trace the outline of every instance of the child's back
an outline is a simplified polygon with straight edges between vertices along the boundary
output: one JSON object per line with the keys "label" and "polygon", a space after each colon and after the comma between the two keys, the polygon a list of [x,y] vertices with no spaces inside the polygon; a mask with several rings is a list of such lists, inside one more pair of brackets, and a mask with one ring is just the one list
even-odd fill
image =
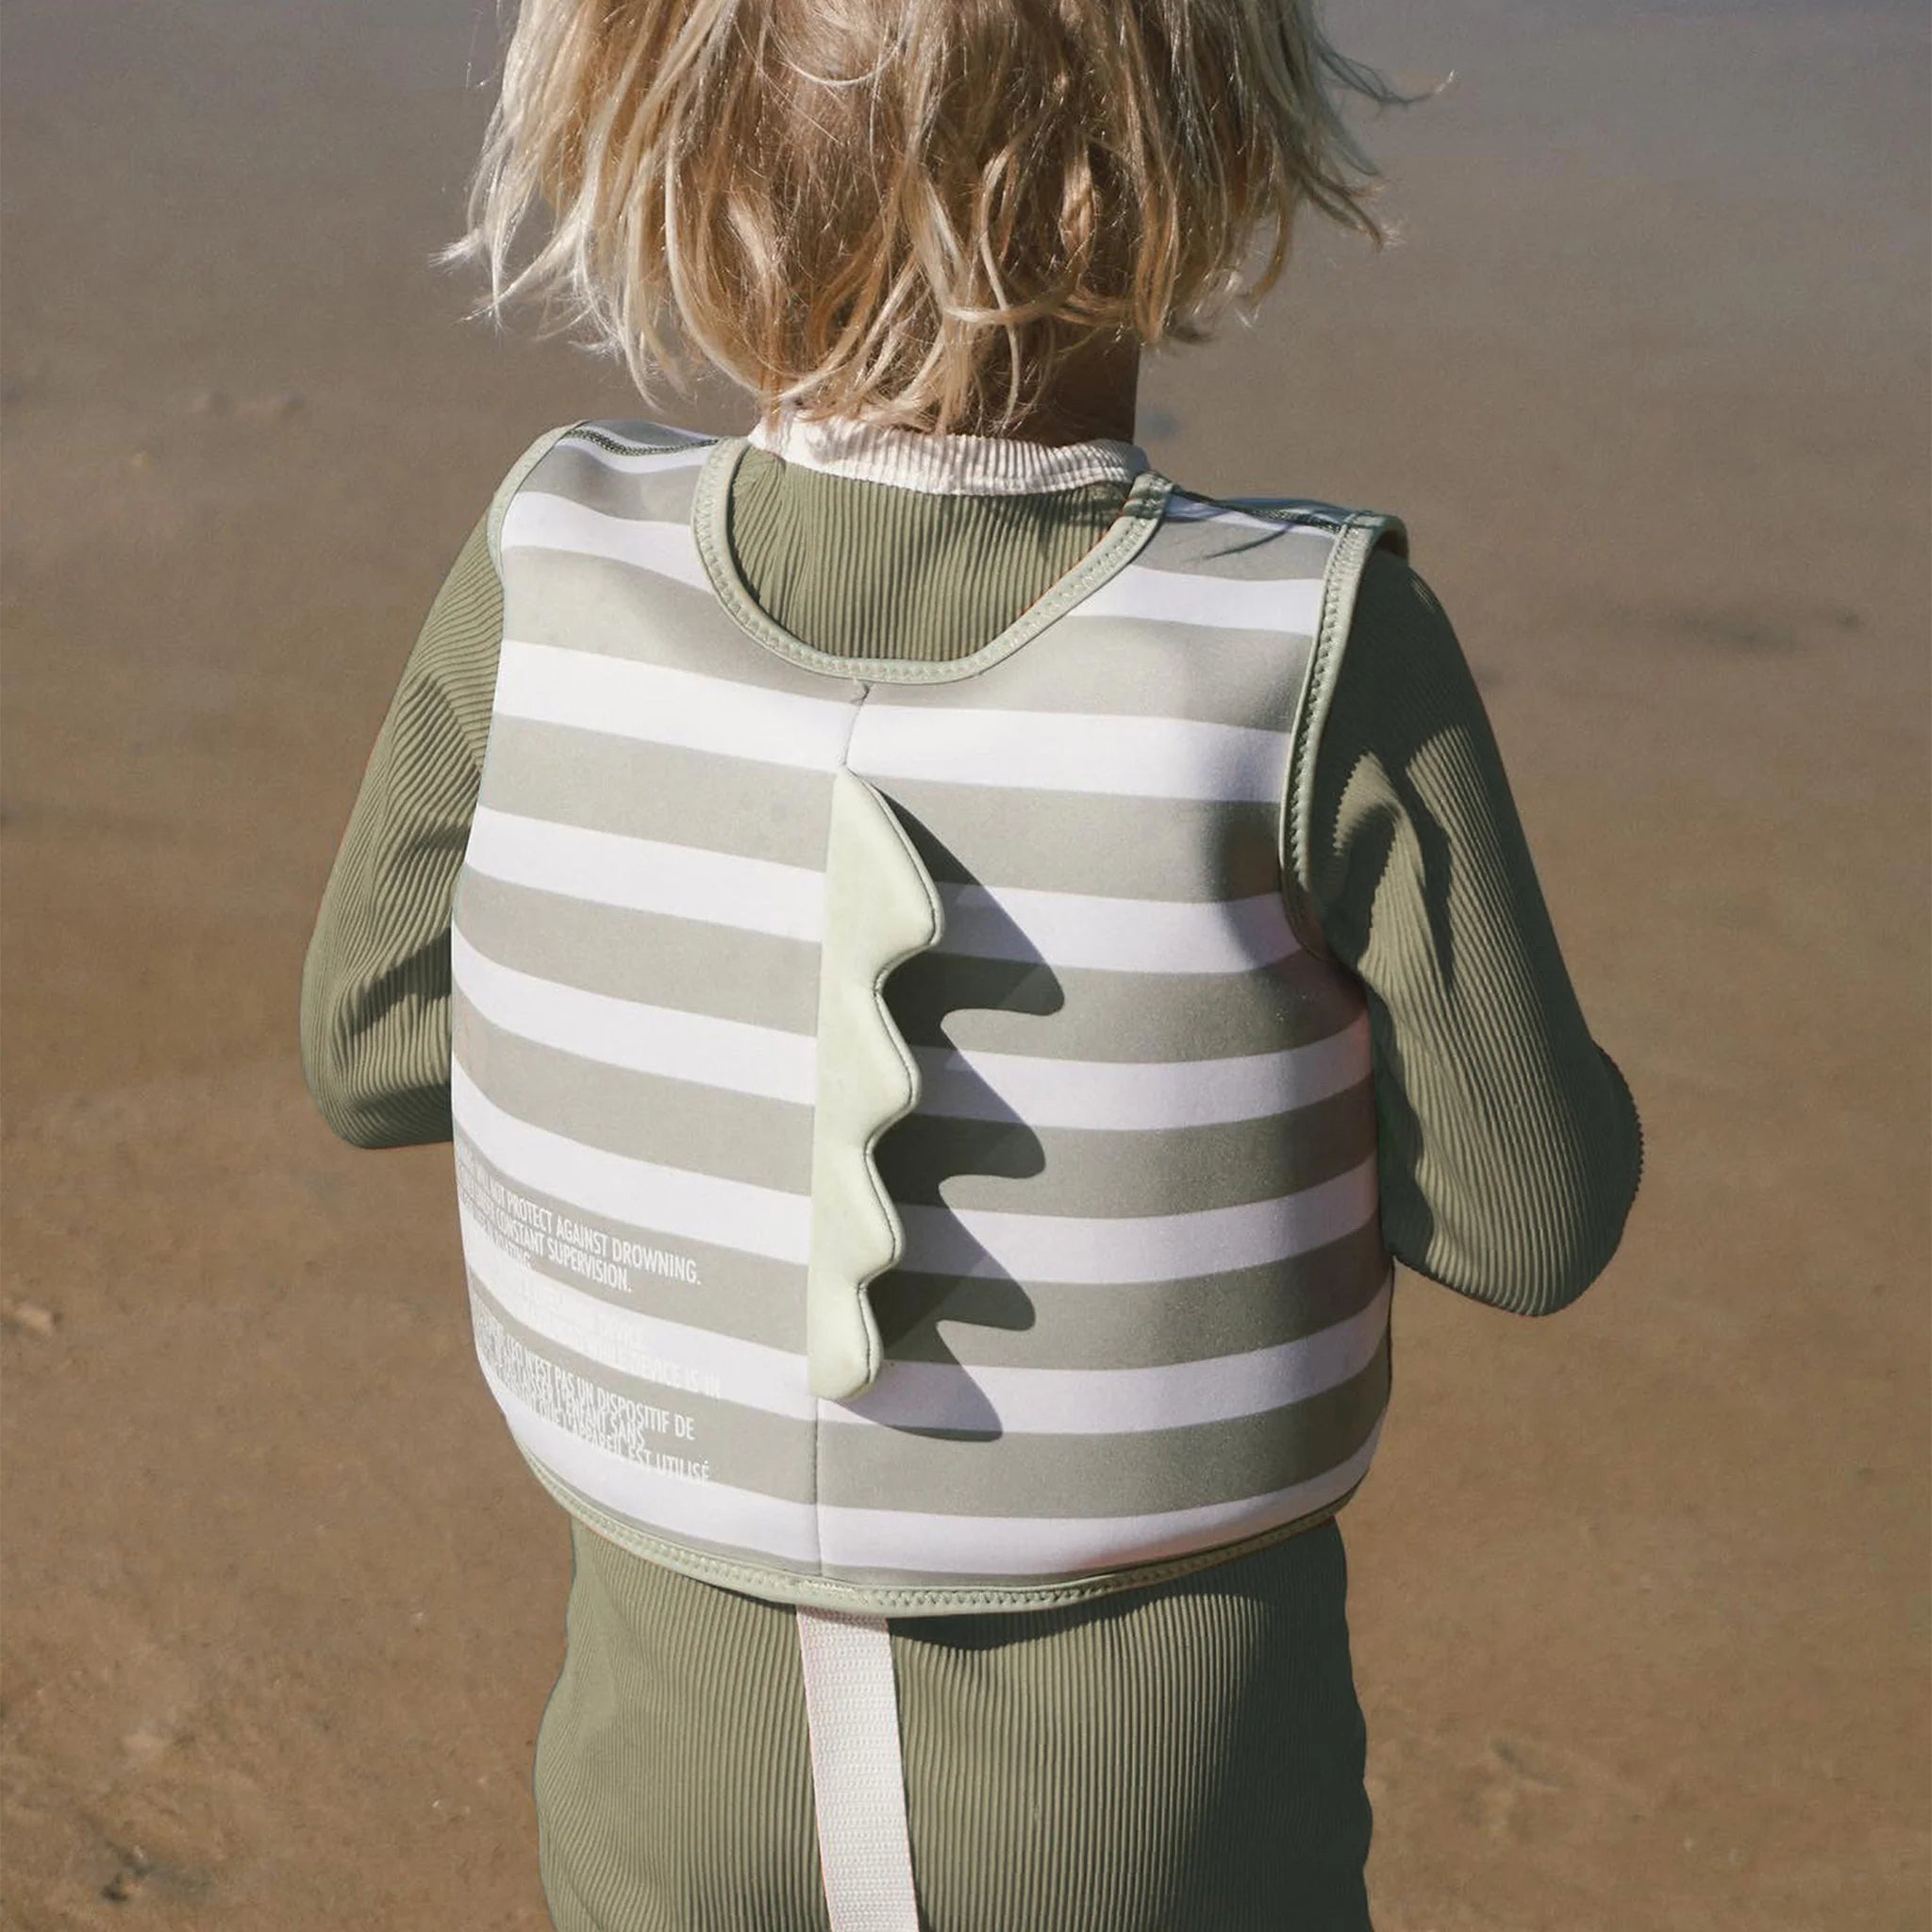
{"label": "child's back", "polygon": [[1640,1160],[1635,1108],[1576,1009],[1474,687],[1392,519],[1305,503],[1244,509],[1178,491],[1122,438],[962,435],[773,412],[753,447],[637,425],[580,425],[539,439],[465,548],[404,675],[325,902],[304,986],[304,1063],[331,1124],[368,1146],[454,1137],[478,1357],[522,1450],[575,1524],[569,1656],[538,1745],[543,1878],[559,1927],[966,1927],[1361,1926],[1369,1822],[1336,1513],[1364,1477],[1387,1409],[1393,1258],[1495,1306],[1542,1313],[1580,1293],[1614,1252]]}

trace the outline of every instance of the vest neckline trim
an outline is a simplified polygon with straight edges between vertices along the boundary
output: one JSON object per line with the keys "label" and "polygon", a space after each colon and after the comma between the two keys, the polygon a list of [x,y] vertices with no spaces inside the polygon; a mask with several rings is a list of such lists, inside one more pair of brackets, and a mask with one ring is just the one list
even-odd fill
{"label": "vest neckline trim", "polygon": [[1099,542],[1004,630],[968,655],[941,661],[842,655],[809,646],[781,626],[757,604],[740,574],[728,537],[731,483],[753,441],[742,436],[717,439],[702,462],[692,500],[691,529],[707,579],[726,612],[754,641],[782,658],[824,675],[864,683],[926,684],[954,681],[976,675],[1011,656],[1121,572],[1146,544],[1164,519],[1174,483],[1151,466],[1135,474],[1125,501]]}

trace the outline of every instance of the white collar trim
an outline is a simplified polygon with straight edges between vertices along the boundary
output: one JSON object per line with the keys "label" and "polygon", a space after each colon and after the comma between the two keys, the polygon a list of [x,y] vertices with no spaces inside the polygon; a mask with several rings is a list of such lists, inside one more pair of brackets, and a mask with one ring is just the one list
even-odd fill
{"label": "white collar trim", "polygon": [[747,438],[751,445],[798,466],[854,479],[879,482],[933,493],[1003,495],[1063,491],[1100,481],[1129,481],[1152,466],[1139,445],[1108,438],[1058,446],[1000,437],[929,434],[849,417],[802,421],[789,408],[759,422]]}

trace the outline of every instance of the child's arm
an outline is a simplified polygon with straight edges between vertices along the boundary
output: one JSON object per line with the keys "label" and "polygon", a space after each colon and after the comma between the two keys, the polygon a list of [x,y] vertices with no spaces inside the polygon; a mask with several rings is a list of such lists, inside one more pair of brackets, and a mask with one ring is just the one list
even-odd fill
{"label": "child's arm", "polygon": [[488,511],[464,543],[421,630],[381,728],[324,896],[302,975],[300,1039],[305,1078],[329,1127],[361,1148],[391,1147],[450,1141],[450,908],[477,793],[501,638],[502,592],[488,541]]}
{"label": "child's arm", "polygon": [[1415,1272],[1511,1313],[1549,1314],[1574,1301],[1604,1270],[1616,1250],[1641,1174],[1641,1123],[1623,1074],[1591,1038],[1568,976],[1484,706],[1452,627],[1426,587],[1403,559],[1381,548],[1367,562],[1313,773],[1310,895],[1329,947],[1365,983],[1374,1061],[1383,1232],[1391,1253]]}

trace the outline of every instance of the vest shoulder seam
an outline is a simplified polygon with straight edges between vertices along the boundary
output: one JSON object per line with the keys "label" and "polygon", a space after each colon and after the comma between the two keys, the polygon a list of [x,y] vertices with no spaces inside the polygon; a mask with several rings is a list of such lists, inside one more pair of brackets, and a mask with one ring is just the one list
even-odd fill
{"label": "vest shoulder seam", "polygon": [[1280,497],[1223,497],[1175,485],[1172,495],[1231,514],[1247,514],[1281,524],[1285,528],[1305,525],[1340,535],[1357,515],[1366,514],[1326,500]]}
{"label": "vest shoulder seam", "polygon": [[673,425],[639,422],[636,436],[619,436],[616,431],[620,419],[588,419],[573,425],[561,434],[576,435],[619,454],[663,455],[715,443],[722,439],[712,434],[683,431]]}

